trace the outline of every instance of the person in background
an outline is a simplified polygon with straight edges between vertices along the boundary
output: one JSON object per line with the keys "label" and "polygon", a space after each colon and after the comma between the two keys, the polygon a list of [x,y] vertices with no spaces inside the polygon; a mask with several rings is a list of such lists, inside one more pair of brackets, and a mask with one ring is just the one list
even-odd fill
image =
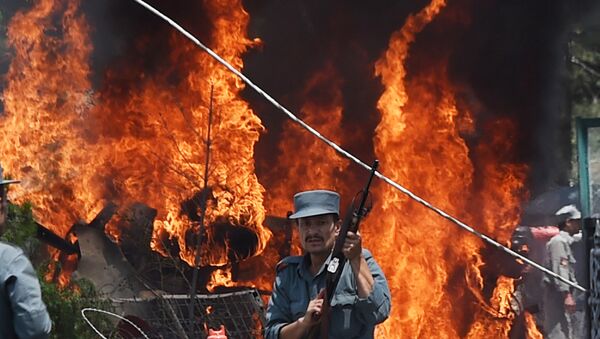
{"label": "person in background", "polygon": [[[573,291],[573,295],[576,305],[575,311],[571,317],[573,333],[573,338],[578,339],[588,339],[585,335],[586,326],[586,320],[585,316],[586,312],[586,293],[576,289]],[[573,236],[573,241],[571,245],[571,249],[575,260],[575,270],[576,282],[583,287],[589,285],[585,282],[587,266],[586,265],[583,234],[580,232]]]}
{"label": "person in background", "polygon": [[[545,274],[543,279],[544,291],[544,301],[543,305],[544,315],[544,329],[547,339],[573,339],[573,316],[576,310],[576,303],[573,295],[574,291],[572,287],[558,279]],[[577,208],[573,205],[567,205],[558,210],[555,214],[561,217],[562,221],[559,222],[559,233],[550,239],[546,246],[546,253],[545,266],[562,277],[576,283],[575,266],[576,261],[571,246],[574,241],[574,236],[579,233],[581,226],[581,214]]]}
{"label": "person in background", "polygon": [[[294,213],[288,218],[296,220],[302,247],[305,252],[305,256],[293,256],[283,259],[277,266],[273,292],[267,308],[265,334],[266,339],[304,338],[311,327],[316,326],[323,320],[320,316],[324,300],[317,295],[325,286],[326,270],[341,223],[339,219],[339,195],[333,191],[317,190],[298,193],[294,197]],[[347,261],[342,271],[339,283],[331,303],[331,308],[328,339],[373,339],[375,326],[388,318],[391,305],[391,297],[386,278],[370,252],[362,247],[360,234],[348,232],[343,251]]]}
{"label": "person in background", "polygon": [[[0,339],[39,339],[48,338],[51,330],[51,321],[42,298],[40,286],[37,275],[31,263],[20,248],[7,243],[0,241]],[[0,185],[2,201],[0,203],[0,236],[3,230],[7,212],[7,204],[5,190],[6,185],[18,181],[12,180],[2,180],[0,173]]]}

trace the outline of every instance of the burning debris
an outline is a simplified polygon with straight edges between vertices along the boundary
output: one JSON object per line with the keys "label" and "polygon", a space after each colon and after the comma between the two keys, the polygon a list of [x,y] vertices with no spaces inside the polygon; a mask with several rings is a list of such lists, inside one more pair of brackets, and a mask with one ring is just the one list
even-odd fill
{"label": "burning debris", "polygon": [[[78,225],[74,229],[81,247],[78,274],[94,277],[94,267],[108,267],[117,262],[109,275],[95,279],[140,276],[168,294],[182,293],[196,263],[200,265],[199,291],[206,292],[234,286],[250,286],[270,291],[274,265],[282,255],[297,254],[294,228],[282,221],[293,193],[311,187],[334,189],[348,199],[359,170],[307,133],[268,114],[270,108],[252,96],[238,78],[184,38],[128,1],[39,0],[12,16],[7,36],[12,53],[3,91],[4,110],[0,123],[0,153],[9,172],[24,181],[11,195],[15,202],[32,201],[45,237],[65,239],[75,221],[96,219],[93,227]],[[312,126],[362,158],[380,158],[385,174],[504,244],[518,221],[520,203],[526,196],[526,187],[535,128],[528,124],[543,117],[542,97],[513,99],[513,83],[523,92],[542,87],[538,68],[525,76],[502,68],[494,57],[489,67],[472,61],[473,70],[465,71],[465,62],[490,51],[489,42],[473,31],[513,37],[513,32],[495,31],[480,21],[479,13],[489,18],[496,7],[523,15],[537,8],[514,8],[494,1],[485,5],[465,0],[450,3],[434,0],[426,4],[394,5],[299,4],[293,14],[275,4],[249,4],[233,1],[173,2],[161,4],[235,67],[263,79]],[[366,244],[380,261],[390,281],[394,304],[392,317],[376,330],[379,337],[506,337],[513,321],[508,301],[514,285],[493,266],[494,255],[477,238],[456,231],[453,226],[390,187],[375,182],[376,207],[363,229]],[[519,71],[526,74],[539,57],[526,43],[518,44]],[[59,246],[64,259],[75,263],[75,238]],[[211,161],[205,165],[206,126],[212,126]],[[297,28],[272,26],[290,14],[299,21]],[[299,38],[275,46],[287,28]],[[134,284],[127,293],[138,294],[142,287]],[[111,201],[119,206],[118,210],[103,210]],[[544,32],[523,32],[533,40]],[[206,218],[199,218],[205,196]],[[212,106],[215,124],[207,124]],[[254,31],[264,41],[247,36]],[[106,250],[117,256],[101,257]],[[102,230],[116,243],[105,240]],[[381,15],[364,15],[368,10]]]}
{"label": "burning debris", "polygon": [[[50,0],[37,2],[13,17],[8,34],[14,54],[6,77],[8,81],[4,90],[5,116],[2,122],[3,130],[22,130],[4,137],[2,154],[15,154],[15,158],[5,159],[10,172],[24,177],[22,188],[14,192],[14,201],[30,200],[41,212],[39,221],[63,238],[68,232],[69,226],[76,220],[90,220],[107,200],[126,208],[140,202],[156,211],[152,225],[138,226],[151,229],[151,249],[160,253],[178,252],[180,258],[189,264],[193,262],[198,226],[196,201],[200,193],[204,159],[202,130],[208,114],[209,88],[214,87],[215,120],[208,183],[210,194],[206,215],[206,232],[201,251],[204,266],[226,266],[233,257],[237,261],[262,253],[271,234],[264,224],[263,189],[254,173],[252,148],[263,128],[258,119],[238,95],[241,88],[227,71],[216,66],[209,57],[199,52],[172,54],[174,64],[183,62],[187,65],[176,72],[172,69],[148,78],[133,86],[126,78],[146,72],[136,67],[118,72],[107,71],[104,88],[92,91],[90,67],[92,49],[87,19],[78,1],[61,2]],[[222,16],[236,6],[214,3],[209,11],[222,26],[215,26],[215,41],[223,45],[217,50],[234,52],[229,56],[241,66],[241,52],[254,43],[243,36],[245,24],[239,25],[235,35],[223,20],[240,23],[249,21],[247,14],[238,5],[237,14],[227,18]],[[122,231],[116,222],[107,226],[107,232],[118,239]],[[180,78],[181,84],[171,88],[160,80]],[[171,44],[179,45],[180,38],[174,35]],[[146,50],[156,46],[140,44],[138,48]],[[50,71],[48,63],[56,65]]]}
{"label": "burning debris", "polygon": [[[190,297],[186,294],[171,294],[186,291],[191,269],[175,259],[177,256],[164,257],[155,253],[131,253],[134,247],[149,248],[150,234],[145,237],[146,242],[137,242],[137,246],[133,244],[133,237],[124,231],[121,243],[116,244],[109,239],[102,228],[96,227],[91,223],[87,225],[76,225],[72,231],[76,233],[81,251],[81,257],[77,263],[77,269],[73,274],[73,279],[86,278],[94,284],[100,293],[113,302],[118,312],[133,322],[152,338],[191,337],[202,337],[208,328],[215,328],[225,325],[231,338],[254,338],[261,331],[264,320],[263,302],[255,289],[241,289],[218,294],[203,294],[195,296],[193,321],[188,317],[187,308],[190,303]],[[126,338],[136,338],[140,334],[124,322],[118,324],[118,332]],[[148,215],[146,209],[146,213],[138,211],[138,216]],[[201,283],[206,285],[207,281]]]}

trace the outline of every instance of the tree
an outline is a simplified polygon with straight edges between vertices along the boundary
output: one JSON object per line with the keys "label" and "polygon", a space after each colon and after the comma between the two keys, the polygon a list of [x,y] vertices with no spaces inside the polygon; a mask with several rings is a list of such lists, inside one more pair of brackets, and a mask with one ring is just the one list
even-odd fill
{"label": "tree", "polygon": [[[575,23],[569,35],[567,59],[569,65],[568,84],[571,106],[571,156],[572,172],[571,177],[578,178],[577,144],[575,138],[575,118],[600,118],[600,5],[581,7],[580,12],[585,13],[577,23]],[[600,129],[595,128],[588,131],[588,142],[590,178],[592,183],[600,183]]]}
{"label": "tree", "polygon": [[572,103],[573,115],[583,117],[600,117],[600,6],[596,5],[591,7],[582,8],[581,11],[585,11],[586,15],[581,15],[581,19],[574,25],[569,37],[568,48],[568,55],[570,67],[570,92]]}

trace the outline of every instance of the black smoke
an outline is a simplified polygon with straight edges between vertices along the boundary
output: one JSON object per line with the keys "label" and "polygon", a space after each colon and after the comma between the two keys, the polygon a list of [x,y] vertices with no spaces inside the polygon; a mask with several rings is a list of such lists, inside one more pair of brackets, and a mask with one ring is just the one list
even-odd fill
{"label": "black smoke", "polygon": [[[574,24],[598,5],[592,0],[571,1],[549,0],[520,1],[516,0],[478,1],[450,1],[434,21],[418,34],[407,61],[408,77],[422,69],[438,54],[449,55],[448,75],[457,85],[459,103],[476,108],[475,117],[481,126],[493,117],[506,116],[518,122],[517,152],[513,161],[530,164],[529,186],[534,193],[554,184],[565,184],[569,176],[570,147],[569,143],[570,113],[566,80],[568,34]],[[246,74],[292,111],[297,113],[305,98],[300,96],[307,79],[329,62],[333,62],[342,78],[344,109],[343,127],[354,137],[345,147],[366,161],[373,158],[372,136],[379,119],[376,102],[383,89],[378,79],[373,76],[373,65],[386,49],[392,33],[400,29],[408,16],[427,6],[428,1],[304,1],[244,0],[243,4],[250,15],[249,35],[263,40],[262,46],[249,51],[244,58]],[[166,65],[172,28],[133,1],[113,0],[82,0],[82,11],[90,23],[93,47],[92,64],[94,85],[99,88],[105,86],[107,70],[117,74],[124,68],[135,68],[139,73],[152,74],[174,65]],[[268,177],[268,170],[276,159],[275,146],[282,137],[281,127],[286,117],[248,88],[244,94],[267,128],[256,148],[257,172],[262,183],[277,179]],[[153,0],[148,2],[171,17],[209,46],[211,27],[202,1],[165,1]],[[18,11],[32,5],[23,1],[7,0],[0,5],[5,23]],[[139,80],[123,78],[121,86],[125,92]],[[469,142],[477,144],[477,137],[470,136]],[[10,53],[10,49],[4,45],[2,53]]]}
{"label": "black smoke", "polygon": [[[516,151],[508,161],[530,165],[528,188],[534,193],[556,184],[566,184],[570,174],[570,115],[566,78],[567,67],[566,54],[567,34],[579,17],[591,6],[593,2],[535,1],[464,1],[450,1],[434,21],[418,34],[407,61],[407,79],[426,68],[439,56],[449,57],[448,77],[456,84],[458,104],[468,106],[474,114],[481,134],[490,120],[505,117],[517,122]],[[373,65],[386,49],[392,33],[402,27],[408,15],[418,11],[429,2],[398,2],[312,1],[304,2],[246,1],[245,5],[251,15],[250,35],[262,38],[263,47],[249,52],[245,58],[245,73],[295,113],[306,98],[299,97],[307,77],[332,59],[343,78],[344,114],[343,127],[355,138],[346,147],[367,162],[373,157],[372,142],[373,131],[379,120],[376,102],[382,90],[379,80],[373,76]],[[246,94],[268,130],[257,146],[256,155],[259,177],[274,165],[273,148],[281,138],[281,125],[285,117],[250,89]],[[476,133],[465,137],[468,143],[476,145],[483,136]],[[277,178],[261,177],[266,183]]]}

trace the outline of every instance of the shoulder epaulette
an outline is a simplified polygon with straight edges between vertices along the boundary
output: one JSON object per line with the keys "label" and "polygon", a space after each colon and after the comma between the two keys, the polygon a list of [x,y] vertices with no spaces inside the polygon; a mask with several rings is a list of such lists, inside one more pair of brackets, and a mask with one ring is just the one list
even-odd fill
{"label": "shoulder epaulette", "polygon": [[299,265],[302,261],[303,257],[301,256],[288,256],[280,261],[276,266],[276,272],[278,273],[291,265]]}

